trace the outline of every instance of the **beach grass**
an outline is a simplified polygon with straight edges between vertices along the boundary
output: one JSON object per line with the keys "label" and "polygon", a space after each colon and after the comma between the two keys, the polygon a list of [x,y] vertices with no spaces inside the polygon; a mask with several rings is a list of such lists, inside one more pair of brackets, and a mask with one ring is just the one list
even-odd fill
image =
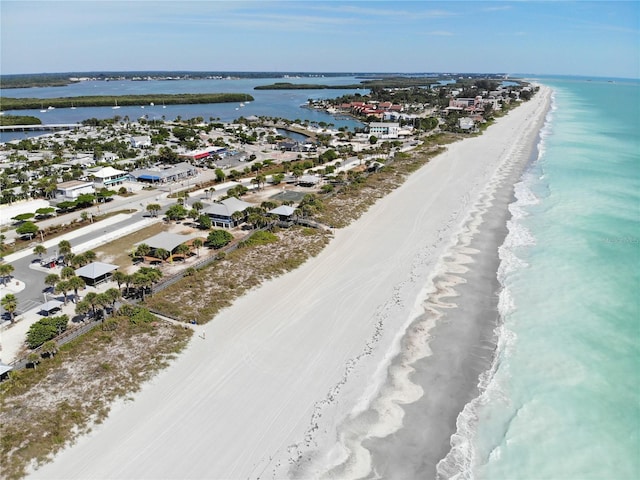
{"label": "beach grass", "polygon": [[166,367],[171,359],[185,347],[193,331],[160,321],[134,325],[124,316],[109,322],[110,328],[117,324],[116,330],[104,331],[104,324],[98,325],[86,334],[61,347],[55,357],[43,358],[37,367],[11,372],[9,379],[0,384],[0,423],[2,427],[0,438],[0,452],[1,478],[16,479],[24,476],[28,467],[46,462],[67,443],[90,430],[93,423],[102,423],[115,399],[126,399],[158,371]]}

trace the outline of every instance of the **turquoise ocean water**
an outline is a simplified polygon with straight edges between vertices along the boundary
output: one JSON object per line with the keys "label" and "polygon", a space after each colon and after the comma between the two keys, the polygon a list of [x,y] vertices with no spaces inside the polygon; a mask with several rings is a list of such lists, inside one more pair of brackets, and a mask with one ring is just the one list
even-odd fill
{"label": "turquoise ocean water", "polygon": [[458,433],[452,438],[453,451],[438,465],[442,478],[510,479],[640,479],[640,81],[542,78],[538,81],[554,88],[553,108],[541,133],[538,155],[517,186],[507,238],[501,249],[499,277],[503,286],[499,306],[502,317],[497,355],[492,370],[481,378],[482,393],[458,418]]}

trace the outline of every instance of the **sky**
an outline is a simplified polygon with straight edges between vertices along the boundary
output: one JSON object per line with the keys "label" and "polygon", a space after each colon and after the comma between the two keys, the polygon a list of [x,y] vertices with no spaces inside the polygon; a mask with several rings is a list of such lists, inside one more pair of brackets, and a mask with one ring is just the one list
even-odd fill
{"label": "sky", "polygon": [[353,72],[423,72],[537,74],[640,78],[640,5],[638,1],[413,1],[256,1],[178,0],[168,1],[136,0],[120,1],[0,0],[0,74],[60,72],[185,70],[190,71]]}

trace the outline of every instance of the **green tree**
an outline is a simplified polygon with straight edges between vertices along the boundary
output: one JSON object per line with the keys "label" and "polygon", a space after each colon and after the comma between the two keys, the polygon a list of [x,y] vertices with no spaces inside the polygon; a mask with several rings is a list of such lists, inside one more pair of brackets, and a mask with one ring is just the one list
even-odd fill
{"label": "green tree", "polygon": [[36,352],[31,352],[27,357],[27,362],[32,365],[34,369],[36,369],[41,360],[41,356],[40,354]]}
{"label": "green tree", "polygon": [[139,257],[143,257],[148,256],[151,251],[151,247],[144,243],[142,243],[137,246],[135,253],[135,255]]}
{"label": "green tree", "polygon": [[199,238],[195,238],[192,243],[193,247],[196,249],[196,253],[199,258],[199,249],[203,246],[204,242]]}
{"label": "green tree", "polygon": [[60,281],[60,277],[56,274],[55,273],[51,273],[46,276],[44,280],[44,283],[52,288],[52,290],[54,289],[56,284]]}
{"label": "green tree", "polygon": [[58,243],[58,251],[60,255],[66,255],[70,253],[71,253],[71,247],[72,249],[70,242],[67,240],[63,240]]}
{"label": "green tree", "polygon": [[53,357],[58,351],[58,346],[55,340],[48,340],[43,344],[41,349],[41,353],[50,356],[48,357]]}
{"label": "green tree", "polygon": [[66,280],[74,276],[75,276],[75,271],[73,267],[69,266],[64,266],[60,272],[60,278],[64,280]]}
{"label": "green tree", "polygon": [[177,221],[184,219],[187,215],[187,211],[183,205],[179,204],[174,204],[168,208],[165,214],[169,220]]}
{"label": "green tree", "polygon": [[112,312],[115,312],[115,306],[117,302],[121,297],[120,290],[115,288],[109,288],[103,293],[104,299],[108,304],[111,308]]}
{"label": "green tree", "polygon": [[212,226],[212,222],[210,217],[209,216],[205,214],[201,214],[198,218],[198,226],[200,229],[207,230],[211,228]]}
{"label": "green tree", "polygon": [[34,349],[42,345],[46,342],[66,331],[69,319],[67,315],[62,315],[60,316],[44,318],[32,324],[27,333],[27,344],[29,348]]}
{"label": "green tree", "polygon": [[171,256],[171,252],[165,249],[161,248],[157,248],[156,250],[155,248],[155,256],[158,258],[162,259],[163,261],[167,259]]}
{"label": "green tree", "polygon": [[80,277],[76,276],[72,276],[66,281],[69,285],[74,291],[74,298],[76,303],[78,302],[79,296],[78,291],[81,289],[85,288],[86,284],[84,280]]}
{"label": "green tree", "polygon": [[67,305],[67,294],[72,288],[69,284],[69,282],[65,280],[61,280],[63,281],[58,282],[55,287],[55,292],[63,294],[64,298],[64,304]]}
{"label": "green tree", "polygon": [[10,316],[10,320],[13,324],[15,312],[17,309],[18,304],[17,297],[13,294],[6,294],[0,301],[0,303],[5,310]]}
{"label": "green tree", "polygon": [[39,244],[34,247],[33,252],[36,255],[40,258],[47,253],[47,251],[46,247],[42,244]]}
{"label": "green tree", "polygon": [[88,207],[94,204],[96,198],[95,195],[91,194],[82,194],[77,197],[76,201],[76,205],[81,208]]}
{"label": "green tree", "polygon": [[32,222],[25,222],[16,228],[16,234],[23,236],[28,236],[29,238],[33,238],[39,230],[38,226]]}
{"label": "green tree", "polygon": [[[94,292],[90,292],[85,295],[84,301],[79,302],[76,306],[76,311],[83,302],[85,302],[89,305],[93,315],[94,319],[96,319],[98,314],[98,310],[101,309],[101,300],[98,293]],[[82,308],[84,310],[84,304]]]}
{"label": "green tree", "polygon": [[176,254],[183,255],[183,259],[187,257],[191,251],[188,245],[187,245],[183,243],[183,244],[178,245],[178,247],[176,247],[175,252]]}
{"label": "green tree", "polygon": [[11,275],[15,269],[14,269],[13,265],[9,264],[0,264],[0,274],[1,280],[3,285],[6,285],[7,281],[10,279]]}
{"label": "green tree", "polygon": [[118,270],[117,270],[113,273],[112,278],[116,282],[120,291],[122,285],[126,283],[126,280],[127,274]]}
{"label": "green tree", "polygon": [[83,316],[87,314],[92,310],[92,306],[91,305],[88,301],[84,300],[81,300],[76,303],[75,312],[75,313],[79,315],[83,315]]}
{"label": "green tree", "polygon": [[215,171],[216,178],[216,182],[221,183],[222,181],[223,183],[226,178],[226,176],[222,169],[218,168]]}
{"label": "green tree", "polygon": [[225,246],[230,243],[233,239],[233,235],[229,232],[225,230],[219,229],[215,229],[209,233],[207,238],[206,243],[209,247],[215,249],[219,249]]}
{"label": "green tree", "polygon": [[159,204],[154,203],[147,205],[146,210],[154,217],[156,217],[161,210],[161,205]]}

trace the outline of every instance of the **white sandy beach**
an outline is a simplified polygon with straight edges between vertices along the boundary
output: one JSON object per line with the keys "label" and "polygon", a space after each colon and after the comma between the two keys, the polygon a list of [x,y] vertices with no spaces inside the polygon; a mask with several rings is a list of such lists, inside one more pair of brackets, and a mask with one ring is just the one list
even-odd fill
{"label": "white sandy beach", "polygon": [[[213,479],[286,478],[294,462],[307,462],[309,451],[332,451],[338,425],[356,407],[363,410],[382,382],[405,327],[421,313],[429,283],[472,209],[500,168],[527,161],[549,102],[550,90],[543,86],[541,92],[477,137],[454,144],[415,174],[400,188],[377,203],[358,222],[336,233],[333,242],[319,255],[295,271],[269,282],[245,296],[203,328],[207,339],[195,336],[185,353],[130,401],[119,404],[104,424],[55,457],[53,462],[30,474],[34,478],[78,479],[101,478],[174,478]],[[333,451],[334,458],[313,458],[319,465],[336,459],[340,452]],[[407,391],[409,399],[423,392]]]}

